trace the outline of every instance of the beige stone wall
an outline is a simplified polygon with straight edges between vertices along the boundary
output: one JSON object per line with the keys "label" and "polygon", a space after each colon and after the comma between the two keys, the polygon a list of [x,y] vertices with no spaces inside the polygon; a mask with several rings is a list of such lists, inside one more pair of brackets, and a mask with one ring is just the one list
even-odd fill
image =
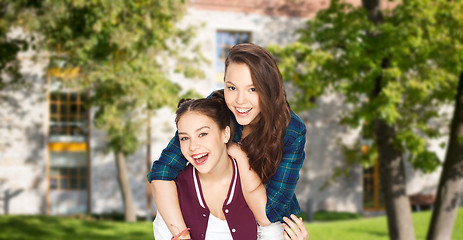
{"label": "beige stone wall", "polygon": [[[41,214],[45,213],[46,173],[47,145],[47,130],[48,108],[46,100],[46,80],[43,74],[43,69],[47,61],[47,54],[40,54],[37,62],[32,59],[34,52],[22,52],[19,56],[21,63],[21,71],[25,79],[25,84],[16,89],[6,88],[0,93],[3,98],[0,101],[0,214]],[[13,29],[10,34],[16,36],[23,34],[19,29]]]}
{"label": "beige stone wall", "polygon": [[343,103],[341,96],[333,93],[329,93],[321,97],[317,100],[318,108],[299,114],[302,120],[306,122],[307,129],[308,133],[306,147],[306,159],[301,172],[301,176],[296,191],[302,210],[306,211],[310,202],[313,211],[323,210],[334,211],[339,211],[358,212],[362,211],[362,169],[360,165],[352,166],[351,167],[349,176],[336,179],[331,179],[337,168],[345,168],[344,156],[340,146],[341,142],[347,145],[353,144],[358,139],[358,131],[352,130],[338,124],[340,114],[346,107]]}

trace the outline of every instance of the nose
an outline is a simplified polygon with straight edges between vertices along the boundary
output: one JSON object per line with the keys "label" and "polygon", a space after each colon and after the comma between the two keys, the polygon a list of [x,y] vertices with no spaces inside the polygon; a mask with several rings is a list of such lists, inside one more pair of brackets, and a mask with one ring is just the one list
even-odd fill
{"label": "nose", "polygon": [[190,142],[189,147],[190,151],[194,151],[198,149],[200,146],[198,142],[196,141],[198,140],[193,140],[193,138]]}
{"label": "nose", "polygon": [[246,103],[246,93],[242,91],[239,91],[237,95],[237,97],[236,101],[238,104],[242,104]]}

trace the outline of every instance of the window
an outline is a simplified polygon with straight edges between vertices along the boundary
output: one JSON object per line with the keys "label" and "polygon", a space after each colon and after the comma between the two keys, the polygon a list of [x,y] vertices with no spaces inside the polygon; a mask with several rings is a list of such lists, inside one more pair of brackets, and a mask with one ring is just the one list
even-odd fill
{"label": "window", "polygon": [[247,32],[220,31],[218,31],[216,35],[216,55],[215,62],[216,82],[219,88],[223,88],[223,81],[225,66],[225,60],[228,55],[230,48],[239,43],[245,43],[251,41],[251,33]]}
{"label": "window", "polygon": [[49,183],[50,203],[49,210],[52,215],[65,215],[85,212],[87,211],[88,187],[88,169],[87,144],[83,143],[51,143],[49,146],[50,155],[49,170]]}
{"label": "window", "polygon": [[78,72],[78,68],[66,68],[65,63],[65,59],[56,57],[51,60],[48,73],[49,93],[49,142],[48,146],[49,152],[49,158],[47,171],[48,181],[49,179],[47,202],[47,212],[53,215],[65,215],[88,212],[89,186],[89,173],[88,142],[88,124],[87,93],[66,88],[64,88],[60,82]]}
{"label": "window", "polygon": [[379,170],[379,163],[380,162],[376,161],[375,165],[372,166],[363,170],[363,207],[365,211],[372,210],[380,210],[384,209],[383,195],[380,188],[381,187],[380,183]]}
{"label": "window", "polygon": [[87,100],[86,94],[70,91],[54,91],[50,93],[50,142],[86,142],[87,122],[87,111],[85,103]]}

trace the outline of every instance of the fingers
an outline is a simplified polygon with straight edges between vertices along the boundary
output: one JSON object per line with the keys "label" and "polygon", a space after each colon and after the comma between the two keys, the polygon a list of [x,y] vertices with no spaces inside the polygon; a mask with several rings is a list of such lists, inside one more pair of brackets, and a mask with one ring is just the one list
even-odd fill
{"label": "fingers", "polygon": [[302,218],[298,218],[293,214],[292,214],[290,219],[286,217],[282,219],[286,222],[282,224],[285,231],[284,235],[285,239],[290,239],[307,240],[308,238],[308,232],[302,220]]}
{"label": "fingers", "polygon": [[309,235],[307,230],[302,220],[302,218],[297,218],[297,217],[293,215],[291,216],[293,219],[297,219],[295,221],[297,225],[298,225],[301,232],[301,239],[306,240],[309,238]]}
{"label": "fingers", "polygon": [[228,143],[227,150],[228,154],[234,158],[239,158],[241,152],[242,152],[241,148],[238,144],[234,143],[230,143],[229,145]]}
{"label": "fingers", "polygon": [[285,228],[287,228],[286,224],[283,223],[283,228],[284,226],[285,232],[283,234],[285,240],[291,240],[291,238],[287,233],[288,230]]}
{"label": "fingers", "polygon": [[[304,224],[302,220],[302,218],[298,218],[293,214],[292,213],[291,218],[296,224],[297,224],[298,228],[301,232],[302,233],[307,232],[307,229],[306,229]],[[307,234],[308,236],[308,233]]]}
{"label": "fingers", "polygon": [[290,228],[287,224],[283,223],[284,233],[283,233],[285,240],[294,239],[296,239],[296,235],[295,234]]}
{"label": "fingers", "polygon": [[284,220],[286,224],[283,224],[283,227],[286,233],[289,237],[291,239],[300,239],[297,237],[301,235],[301,232],[298,226],[290,219],[286,217],[284,217],[283,220]]}

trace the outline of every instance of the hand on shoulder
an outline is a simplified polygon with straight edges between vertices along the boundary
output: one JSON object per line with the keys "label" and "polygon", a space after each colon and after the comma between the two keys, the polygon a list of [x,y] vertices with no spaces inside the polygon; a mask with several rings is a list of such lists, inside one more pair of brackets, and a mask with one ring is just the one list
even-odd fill
{"label": "hand on shoulder", "polygon": [[240,145],[238,143],[232,142],[227,145],[227,149],[228,155],[229,155],[238,162],[239,165],[243,163],[248,164],[249,164],[249,161],[246,153],[242,150]]}

